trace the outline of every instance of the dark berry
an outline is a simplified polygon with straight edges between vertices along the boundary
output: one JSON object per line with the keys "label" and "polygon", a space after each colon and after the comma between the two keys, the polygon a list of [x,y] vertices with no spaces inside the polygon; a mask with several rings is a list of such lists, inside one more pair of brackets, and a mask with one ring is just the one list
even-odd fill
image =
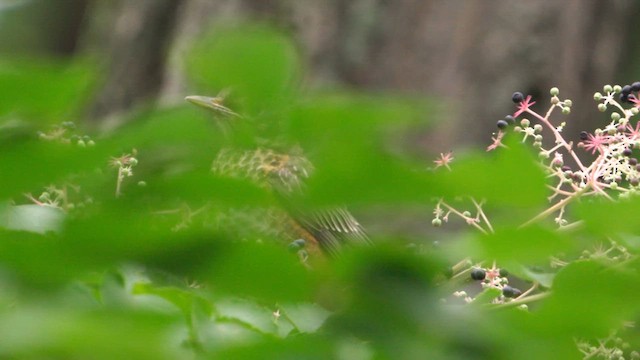
{"label": "dark berry", "polygon": [[640,91],[640,82],[635,82],[631,84],[631,89],[632,91],[636,92]]}
{"label": "dark berry", "polygon": [[621,94],[629,95],[630,94],[632,90],[632,86],[630,85],[624,85],[621,90]]}
{"label": "dark berry", "polygon": [[631,166],[636,166],[638,162],[639,161],[635,158],[629,158],[628,161]]}
{"label": "dark berry", "polygon": [[640,164],[637,164],[636,167],[636,171],[640,172]]}
{"label": "dark berry", "polygon": [[628,148],[625,148],[622,153],[622,155],[628,157],[632,155],[632,150]]}
{"label": "dark berry", "polygon": [[523,101],[524,100],[524,96],[523,93],[519,92],[514,92],[512,96],[512,101],[517,104]]}
{"label": "dark berry", "polygon": [[567,165],[565,165],[561,167],[561,170],[564,172],[571,171],[571,167]]}
{"label": "dark berry", "polygon": [[508,298],[515,298],[521,295],[522,293],[522,291],[516,288],[510,287],[512,286],[505,285],[502,290],[504,296]]}
{"label": "dark berry", "polygon": [[620,102],[624,103],[629,101],[629,94],[621,93],[619,97]]}
{"label": "dark berry", "polygon": [[515,122],[515,120],[513,116],[511,115],[506,115],[504,118],[505,121],[510,124],[514,124]]}
{"label": "dark berry", "polygon": [[634,186],[638,186],[640,184],[640,180],[637,178],[633,178],[629,180],[630,185]]}
{"label": "dark berry", "polygon": [[477,280],[480,281],[485,279],[486,275],[486,271],[480,268],[474,268],[471,272],[471,277],[473,280]]}
{"label": "dark berry", "polygon": [[508,271],[504,269],[500,269],[499,272],[500,277],[507,277],[509,275]]}
{"label": "dark berry", "polygon": [[499,129],[503,129],[507,128],[509,124],[504,120],[498,120],[497,122],[497,126]]}
{"label": "dark berry", "polygon": [[584,131],[581,131],[579,136],[582,141],[583,139],[583,141],[588,139],[588,134],[589,136],[588,132]]}

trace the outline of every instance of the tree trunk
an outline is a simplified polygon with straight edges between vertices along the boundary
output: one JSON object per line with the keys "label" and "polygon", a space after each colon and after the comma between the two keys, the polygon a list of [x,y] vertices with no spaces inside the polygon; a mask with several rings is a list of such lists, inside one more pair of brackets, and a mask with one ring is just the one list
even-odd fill
{"label": "tree trunk", "polygon": [[108,54],[109,63],[105,75],[103,84],[90,111],[92,119],[96,120],[125,111],[136,105],[153,100],[159,91],[166,71],[165,66],[167,55],[167,49],[173,34],[174,25],[182,0],[121,0],[114,20],[107,32],[110,36]]}

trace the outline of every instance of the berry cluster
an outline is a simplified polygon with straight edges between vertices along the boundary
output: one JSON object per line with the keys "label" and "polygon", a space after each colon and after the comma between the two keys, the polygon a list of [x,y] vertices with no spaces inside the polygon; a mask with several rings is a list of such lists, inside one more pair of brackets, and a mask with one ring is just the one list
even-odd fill
{"label": "berry cluster", "polygon": [[472,280],[482,281],[482,287],[494,287],[500,289],[504,298],[516,298],[522,295],[522,291],[514,287],[508,286],[508,272],[503,269],[497,269],[494,267],[486,269],[485,268],[477,267],[472,268],[470,275]]}
{"label": "berry cluster", "polygon": [[[637,100],[638,98],[638,93],[640,90],[640,82],[635,82],[630,85],[626,85],[622,86],[620,90],[619,101],[622,103],[636,103],[632,100]],[[632,92],[636,94],[632,94],[632,93]]]}
{"label": "berry cluster", "polygon": [[[521,119],[512,131],[523,135],[523,143],[531,138],[533,147],[539,151],[539,156],[550,178],[556,180],[550,186],[554,193],[549,198],[552,203],[550,207],[527,223],[535,222],[555,213],[555,221],[560,227],[571,225],[564,217],[565,206],[577,198],[591,195],[609,198],[630,196],[640,191],[640,166],[633,150],[640,146],[640,123],[631,119],[639,113],[640,103],[638,96],[640,81],[629,85],[608,85],[603,88],[604,94],[599,92],[594,94],[594,99],[599,102],[597,110],[604,112],[613,109],[610,114],[610,123],[591,132],[581,131],[576,147],[598,157],[589,164],[584,164],[574,149],[574,142],[566,140],[562,132],[565,124],[554,125],[550,119],[554,109],[559,109],[565,116],[571,112],[572,101],[568,99],[560,100],[558,88],[551,88],[551,106],[543,116],[530,108],[536,103],[530,97],[516,91],[512,96],[512,101],[517,104],[517,112],[498,121],[499,133],[493,138],[494,142],[486,150],[491,151],[502,145],[501,141],[508,129],[512,117]],[[545,147],[543,133],[545,128],[553,134],[553,141],[549,147]],[[565,156],[571,157],[573,165],[565,164]],[[537,123],[533,124],[525,115],[532,116]],[[631,108],[625,108],[622,104],[632,104]]]}
{"label": "berry cluster", "polygon": [[576,341],[577,346],[579,351],[584,355],[584,359],[618,359],[622,360],[627,359],[640,359],[640,352],[632,349],[632,345],[628,342],[616,331],[612,331],[608,337],[591,341],[581,339]]}
{"label": "berry cluster", "polygon": [[80,187],[70,183],[66,183],[61,186],[50,185],[48,186],[36,197],[29,193],[24,195],[36,205],[51,207],[59,209],[65,212],[70,212],[76,209],[82,209],[94,202],[92,197],[81,194]]}
{"label": "berry cluster", "polygon": [[76,124],[70,121],[66,121],[55,125],[47,132],[40,131],[37,133],[39,139],[47,141],[54,141],[67,144],[74,144],[80,147],[91,147],[95,145],[95,143],[90,136],[76,134]]}

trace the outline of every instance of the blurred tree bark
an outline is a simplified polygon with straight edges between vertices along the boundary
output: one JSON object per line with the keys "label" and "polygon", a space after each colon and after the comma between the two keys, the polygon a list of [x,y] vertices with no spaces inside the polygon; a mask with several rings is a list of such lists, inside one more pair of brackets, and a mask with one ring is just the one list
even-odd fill
{"label": "blurred tree bark", "polygon": [[[163,81],[167,56],[167,49],[171,41],[179,6],[182,0],[118,0],[116,9],[110,8],[113,13],[109,20],[101,24],[93,23],[100,29],[99,33],[109,35],[103,44],[97,47],[104,46],[109,60],[102,85],[90,110],[91,119],[104,119],[111,115],[116,115],[136,105],[153,100],[157,95]],[[111,7],[115,5],[94,2],[94,19],[99,20],[109,12],[109,8],[101,8],[100,5]]]}
{"label": "blurred tree bark", "polygon": [[424,143],[436,143],[440,150],[455,143],[486,142],[494,128],[496,121],[514,109],[509,99],[512,92],[518,90],[540,96],[544,100],[550,87],[560,86],[562,96],[572,98],[576,106],[567,130],[570,136],[579,132],[588,119],[597,119],[599,114],[591,109],[592,93],[606,83],[623,82],[620,69],[627,59],[634,20],[640,9],[640,3],[621,0],[605,2],[590,0],[515,2],[504,0],[470,1],[402,0],[392,2],[384,0],[268,1],[251,0],[220,1],[235,11],[222,13],[210,5],[208,15],[204,0],[188,0],[184,6],[200,11],[185,11],[179,21],[178,33],[185,35],[184,24],[193,24],[191,17],[197,17],[201,28],[179,38],[181,42],[187,42],[209,25],[233,14],[239,18],[255,16],[274,20],[292,30],[310,67],[310,77],[313,83],[343,83],[369,89],[397,91],[422,94],[437,98],[444,110],[438,128]]}
{"label": "blurred tree bark", "polygon": [[620,76],[630,74],[623,66],[634,47],[633,22],[640,9],[640,3],[623,0],[602,1],[584,0],[517,2],[506,0],[467,1],[405,0],[334,0],[312,1],[274,0],[121,0],[107,44],[111,44],[109,55],[111,62],[105,81],[93,107],[93,114],[102,118],[153,98],[159,90],[163,103],[181,102],[189,87],[182,68],[182,59],[191,42],[217,22],[257,18],[270,20],[291,31],[299,45],[309,69],[308,76],[310,84],[344,84],[367,89],[396,91],[423,95],[436,100],[441,107],[437,127],[422,143],[433,146],[432,151],[441,151],[471,142],[486,143],[498,119],[514,110],[509,95],[517,90],[539,96],[544,101],[550,86],[559,86],[562,97],[571,97],[576,105],[566,131],[571,138],[600,115],[591,108],[592,93],[606,83],[635,81]]}
{"label": "blurred tree bark", "polygon": [[37,56],[41,55],[61,57],[74,54],[77,48],[78,39],[82,30],[82,23],[86,15],[88,0],[60,0],[56,1],[40,0],[20,3],[16,2],[2,5],[7,7],[0,22],[0,53],[11,55],[18,55]]}

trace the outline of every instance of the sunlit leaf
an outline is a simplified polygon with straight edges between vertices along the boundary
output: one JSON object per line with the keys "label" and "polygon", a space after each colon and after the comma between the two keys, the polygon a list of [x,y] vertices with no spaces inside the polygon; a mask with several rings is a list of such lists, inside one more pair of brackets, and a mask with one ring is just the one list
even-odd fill
{"label": "sunlit leaf", "polygon": [[47,232],[55,232],[60,231],[63,220],[65,216],[62,210],[56,208],[36,205],[24,205],[0,207],[0,226],[10,230],[17,230],[28,231],[43,234]]}

